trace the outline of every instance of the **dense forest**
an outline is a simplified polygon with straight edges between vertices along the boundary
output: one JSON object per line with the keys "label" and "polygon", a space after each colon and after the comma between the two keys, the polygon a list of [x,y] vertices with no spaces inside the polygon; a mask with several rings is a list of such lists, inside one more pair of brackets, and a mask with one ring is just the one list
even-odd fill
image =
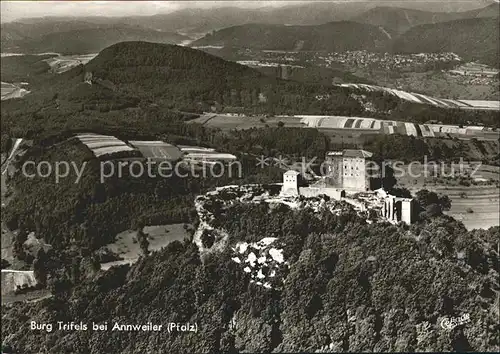
{"label": "dense forest", "polygon": [[[36,91],[28,100],[11,100],[2,105],[2,153],[9,149],[12,137],[22,137],[33,140],[33,147],[18,162],[18,167],[26,160],[43,161],[73,161],[78,165],[89,164],[79,185],[74,185],[74,179],[68,178],[57,184],[51,179],[41,178],[27,179],[18,174],[12,181],[15,195],[6,213],[9,226],[35,232],[57,247],[63,248],[75,240],[90,248],[97,248],[109,242],[115,234],[132,227],[145,218],[164,223],[193,221],[193,199],[197,193],[217,185],[255,181],[277,181],[281,179],[279,171],[258,171],[255,167],[256,156],[287,156],[293,158],[316,157],[319,163],[328,150],[352,147],[332,143],[328,137],[314,129],[280,127],[226,132],[194,124],[184,124],[195,115],[180,110],[170,103],[160,82],[170,87],[169,94],[181,97],[188,90],[198,90],[185,104],[189,105],[208,95],[227,90],[234,85],[241,86],[272,82],[285,87],[311,89],[316,87],[269,78],[249,68],[232,63],[189,49],[145,43],[126,43],[110,47],[89,64],[87,69],[92,69],[94,83],[90,85],[82,82],[86,68],[80,67],[47,80],[52,85],[45,90]],[[124,140],[142,139],[161,140],[173,143],[208,146],[237,155],[243,164],[244,171],[242,179],[199,180],[195,179],[150,179],[145,176],[140,179],[108,179],[105,184],[98,183],[99,162],[74,141],[64,141],[75,133],[89,131],[113,135]],[[461,156],[463,149],[452,149],[438,139],[430,141],[404,136],[377,136],[363,147],[374,152],[379,159],[388,158],[414,160],[427,156],[447,160]],[[187,82],[206,79],[206,83],[183,88],[152,74],[159,63],[171,63],[166,72],[178,79],[182,77]],[[151,49],[149,58],[133,59],[132,50],[143,47]],[[137,81],[136,71],[119,71],[123,66],[139,68],[145,73],[144,81]],[[215,79],[221,86],[213,86],[213,72],[226,71],[235,75]],[[342,91],[338,91],[341,97],[358,109],[360,104]],[[193,53],[205,65],[196,65],[196,61],[184,60]],[[239,80],[242,76],[250,78],[248,82]],[[158,101],[153,100],[155,94],[159,95]],[[208,67],[216,70],[208,73]],[[379,101],[384,98],[374,95]]]}
{"label": "dense forest", "polygon": [[[365,78],[357,76],[347,71],[342,70],[309,65],[310,66],[298,67],[293,66],[287,67],[287,80],[309,83],[319,83],[324,85],[328,85],[342,83],[349,83],[376,84],[375,82]],[[268,76],[275,76],[280,77],[282,74],[282,67],[268,66],[260,66],[255,68]]]}
{"label": "dense forest", "polygon": [[[495,351],[498,346],[498,276],[496,247],[498,228],[468,232],[461,223],[439,214],[411,226],[395,226],[387,224],[369,224],[350,213],[335,215],[327,211],[315,215],[308,210],[294,211],[279,207],[270,211],[261,205],[243,208],[236,205],[238,209],[221,218],[221,227],[230,229],[235,238],[253,240],[275,234],[285,245],[283,254],[290,265],[281,288],[266,289],[252,283],[240,265],[231,260],[231,248],[211,254],[202,262],[194,243],[175,241],[162,251],[153,253],[132,266],[115,267],[103,274],[86,255],[74,255],[72,265],[48,282],[54,296],[36,303],[17,303],[4,313],[2,325],[6,345],[15,353],[37,353],[49,347],[55,352],[92,353],[198,352],[203,353],[271,352],[414,351]],[[198,324],[198,333],[94,331],[33,331],[25,329],[29,320],[41,323],[65,321],[108,323],[108,329],[116,322],[123,324],[148,323],[166,325],[170,322]],[[444,318],[458,317],[470,315],[470,321],[452,329],[444,329],[439,325]]]}
{"label": "dense forest", "polygon": [[[147,223],[167,223],[192,222],[195,218],[193,201],[195,196],[203,191],[219,185],[262,182],[277,182],[282,178],[280,169],[271,167],[264,169],[256,168],[256,158],[260,156],[276,157],[283,156],[292,161],[301,161],[302,157],[314,160],[316,168],[322,161],[327,151],[352,147],[332,143],[326,136],[314,129],[288,128],[282,127],[262,129],[237,130],[230,133],[193,124],[182,124],[182,114],[176,120],[171,116],[158,114],[154,123],[139,120],[122,122],[128,129],[121,129],[117,126],[101,127],[97,132],[112,134],[124,140],[133,139],[160,139],[174,143],[207,146],[235,154],[242,165],[241,178],[235,174],[221,178],[149,178],[146,174],[138,178],[113,176],[100,184],[100,162],[75,139],[64,140],[72,136],[71,130],[49,136],[38,136],[33,147],[15,163],[20,167],[24,161],[72,161],[80,168],[85,165],[84,174],[75,185],[76,172],[58,182],[51,178],[27,178],[19,173],[10,181],[16,193],[4,214],[10,228],[31,230],[54,246],[63,248],[75,240],[85,246],[95,249],[111,241],[117,233],[132,228],[141,220]],[[469,145],[459,141],[450,146],[440,139],[424,140],[402,135],[380,136],[376,137],[363,147],[373,152],[376,160],[393,159],[407,161],[421,161],[425,155],[431,161],[449,161],[464,158],[474,159],[473,155],[468,157]],[[498,157],[485,154],[485,162],[498,163]],[[81,131],[85,131],[82,120]]]}
{"label": "dense forest", "polygon": [[117,233],[132,228],[140,221],[148,223],[173,223],[193,221],[194,199],[199,192],[218,186],[228,184],[275,182],[280,180],[282,171],[277,168],[260,169],[256,165],[256,157],[261,155],[272,156],[286,155],[291,157],[316,156],[323,157],[330,146],[327,138],[314,129],[285,128],[256,129],[244,132],[235,131],[230,134],[194,124],[183,124],[184,115],[161,113],[152,107],[151,116],[156,112],[155,118],[119,115],[108,115],[108,125],[95,126],[95,131],[116,136],[124,140],[135,139],[159,139],[173,143],[209,146],[235,154],[241,164],[241,176],[233,171],[232,175],[227,174],[220,178],[199,178],[193,177],[151,178],[146,174],[137,179],[124,174],[121,178],[116,175],[100,184],[100,163],[77,139],[71,139],[74,132],[92,129],[91,121],[71,120],[73,130],[67,126],[55,127],[52,135],[34,135],[34,147],[28,150],[15,164],[20,168],[25,161],[66,161],[74,163],[79,169],[85,166],[81,179],[75,184],[76,173],[72,172],[70,176],[57,182],[52,178],[28,178],[19,172],[10,182],[15,193],[4,215],[11,230],[21,228],[35,233],[57,248],[63,248],[76,241],[82,245],[94,249],[110,242]]}
{"label": "dense forest", "polygon": [[456,20],[442,23],[421,25],[410,29],[391,44],[392,50],[400,53],[437,52],[453,52],[469,61],[479,61],[483,63],[497,67],[500,67],[499,56],[499,30],[498,7],[497,8],[497,18],[476,18]]}
{"label": "dense forest", "polygon": [[467,11],[453,12],[432,12],[428,9],[422,10],[385,6],[378,6],[354,18],[356,21],[382,27],[386,29],[391,33],[403,34],[413,27],[428,24],[434,24],[463,19],[480,18],[498,18],[499,5],[494,3],[486,7]]}
{"label": "dense forest", "polygon": [[300,26],[253,24],[249,24],[225,28],[211,33],[200,39],[190,44],[194,46],[202,46],[206,45],[217,46],[226,46],[255,49],[260,50],[309,51],[342,52],[350,50],[374,50],[389,37],[378,27],[350,21],[340,21],[311,26]]}
{"label": "dense forest", "polygon": [[30,83],[34,80],[39,80],[39,77],[47,74],[50,69],[49,63],[43,61],[53,56],[54,55],[46,54],[48,55],[33,55],[11,56],[3,57],[1,61],[1,73],[2,81],[7,82],[22,82],[22,81]]}
{"label": "dense forest", "polygon": [[[251,68],[221,59],[193,49],[181,47],[138,42],[130,42],[112,46],[101,52],[99,56],[87,64],[85,70],[92,72],[94,76],[114,83],[121,92],[165,103],[181,109],[186,107],[202,109],[209,105],[271,114],[294,112],[330,112],[359,113],[363,110],[357,101],[349,96],[349,92],[329,85],[305,84],[268,77]],[[316,99],[316,95],[328,95],[328,99],[321,101]]]}
{"label": "dense forest", "polygon": [[[71,109],[64,107],[67,111],[72,112],[90,109],[80,104],[91,98],[98,97],[104,101],[108,101],[106,105],[97,106],[97,110],[104,111],[120,109],[120,104],[115,104],[115,99],[133,97],[143,102],[162,104],[175,109],[200,112],[210,110],[214,107],[231,111],[241,111],[272,114],[277,113],[307,112],[314,113],[328,112],[334,114],[359,114],[363,112],[361,105],[349,95],[349,90],[325,85],[301,83],[266,76],[251,68],[221,59],[193,49],[183,47],[142,42],[124,42],[107,48],[85,66],[80,66],[60,75],[51,77],[32,86],[32,93],[22,103],[8,102],[2,109],[2,114],[11,114],[17,110],[23,115],[39,112],[48,107],[70,105]],[[86,71],[92,73],[92,86],[83,83]],[[323,100],[316,99],[318,95],[328,97]]]}

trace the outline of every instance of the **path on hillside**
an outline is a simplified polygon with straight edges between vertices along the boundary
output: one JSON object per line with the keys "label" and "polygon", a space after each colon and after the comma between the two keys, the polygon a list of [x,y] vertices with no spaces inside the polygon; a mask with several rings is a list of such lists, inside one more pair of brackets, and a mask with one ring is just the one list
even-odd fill
{"label": "path on hillside", "polygon": [[16,152],[20,145],[23,140],[22,138],[17,138],[13,146],[9,155],[1,167],[1,171],[2,175],[5,174],[11,161],[15,155]]}
{"label": "path on hillside", "polygon": [[390,33],[387,32],[384,27],[380,26],[379,25],[379,29],[388,37],[388,39],[392,40],[392,35],[391,37]]}

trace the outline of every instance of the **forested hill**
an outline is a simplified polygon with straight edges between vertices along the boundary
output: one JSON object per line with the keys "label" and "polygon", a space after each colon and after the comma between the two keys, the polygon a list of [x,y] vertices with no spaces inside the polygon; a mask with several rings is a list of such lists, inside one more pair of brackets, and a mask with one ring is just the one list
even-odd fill
{"label": "forested hill", "polygon": [[[286,81],[266,76],[254,69],[210,55],[201,51],[179,46],[142,42],[123,42],[107,48],[85,66],[86,72],[92,72],[94,79],[104,80],[113,84],[120,92],[156,102],[162,102],[180,109],[195,110],[210,110],[212,105],[229,108],[233,110],[242,110],[271,113],[278,112],[315,112],[328,111],[361,112],[362,108],[357,101],[349,96],[347,91],[335,87]],[[320,102],[315,96],[328,93],[330,98]]]}
{"label": "forested hill", "polygon": [[[122,42],[106,48],[85,66],[81,65],[57,76],[49,76],[33,85],[31,93],[21,100],[10,100],[2,103],[2,132],[8,132],[11,136],[30,137],[51,134],[52,129],[58,132],[65,128],[74,128],[77,121],[80,128],[82,114],[96,127],[115,124],[105,116],[130,116],[130,109],[134,109],[136,115],[148,116],[145,107],[152,106],[187,112],[219,111],[270,114],[320,114],[359,115],[365,112],[362,104],[351,95],[351,89],[318,84],[287,81],[265,75],[254,69],[216,57],[195,49],[172,45],[143,42]],[[91,84],[84,82],[87,73],[92,73]]]}
{"label": "forested hill", "polygon": [[192,84],[195,79],[202,85],[208,78],[214,83],[236,84],[239,79],[243,81],[240,85],[245,85],[244,79],[250,80],[255,79],[261,79],[265,77],[256,71],[245,66],[230,62],[191,48],[145,42],[123,42],[109,47],[105,49],[85,66],[86,70],[101,78],[110,80],[117,84],[135,83],[140,86],[153,84],[152,79],[167,85],[181,85],[185,83]]}
{"label": "forested hill", "polygon": [[458,20],[435,24],[431,24],[419,26],[412,28],[396,39],[391,44],[393,52],[410,53],[454,52],[467,60],[472,60],[499,67],[499,44],[500,38],[498,18],[476,18],[468,19]]}
{"label": "forested hill", "polygon": [[84,21],[73,19],[73,21],[50,20],[42,21],[13,22],[7,23],[2,23],[0,32],[1,40],[1,49],[3,53],[16,44],[14,43],[41,37],[56,32],[70,32],[70,31],[94,28],[106,27],[107,26],[94,24]]}
{"label": "forested hill", "polygon": [[[252,68],[227,61],[195,49],[172,45],[143,42],[121,42],[105,49],[85,66],[81,65],[59,75],[47,75],[35,81],[30,88],[32,92],[21,100],[9,100],[2,103],[2,132],[17,137],[32,138],[75,127],[75,121],[81,126],[81,117],[86,116],[96,128],[114,123],[107,120],[106,116],[119,114],[130,117],[130,109],[135,109],[135,115],[147,115],[144,107],[154,106],[169,110],[197,113],[209,111],[255,114],[308,114],[352,116],[364,115],[395,119],[411,119],[418,122],[433,119],[448,122],[451,116],[456,121],[468,120],[491,124],[491,112],[456,111],[419,104],[408,104],[395,97],[376,92],[366,93],[352,88],[284,80],[268,76]],[[91,84],[83,81],[90,74]],[[371,105],[375,108],[375,112],[367,109]]]}
{"label": "forested hill", "polygon": [[[370,24],[376,26],[380,26],[390,32],[395,34],[404,32],[413,26],[423,24],[434,23],[435,15],[434,13],[412,9],[406,9],[391,7],[387,7],[386,6],[373,8],[353,19],[358,22]],[[442,14],[449,16],[448,12]]]}
{"label": "forested hill", "polygon": [[[2,45],[2,51],[18,52],[25,53],[35,53],[54,52],[64,54],[78,54],[95,53],[113,44],[124,41],[146,41],[176,44],[188,39],[188,37],[175,33],[158,31],[135,26],[120,25],[106,26],[101,25],[90,28],[79,28],[66,31],[58,31],[46,34],[41,36],[27,37],[19,39],[7,39]],[[2,38],[7,35],[2,34]]]}
{"label": "forested hill", "polygon": [[348,21],[341,21],[312,26],[296,26],[251,24],[226,28],[207,35],[191,44],[193,46],[218,45],[258,49],[273,50],[336,51],[359,50],[363,49],[368,50],[375,48],[388,39],[387,34],[375,26]]}
{"label": "forested hill", "polygon": [[462,12],[434,12],[403,8],[383,6],[373,8],[360,15],[356,16],[353,20],[361,23],[365,23],[382,27],[391,33],[401,34],[413,27],[425,24],[433,24],[461,19],[484,18],[498,18],[499,14],[499,4],[492,4],[486,7]]}

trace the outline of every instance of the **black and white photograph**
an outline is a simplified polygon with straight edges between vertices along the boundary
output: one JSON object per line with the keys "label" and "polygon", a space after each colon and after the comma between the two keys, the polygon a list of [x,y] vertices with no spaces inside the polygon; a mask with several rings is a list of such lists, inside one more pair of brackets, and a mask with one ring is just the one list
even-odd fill
{"label": "black and white photograph", "polygon": [[500,5],[498,0],[96,1],[1,1],[1,354],[416,353],[500,353]]}

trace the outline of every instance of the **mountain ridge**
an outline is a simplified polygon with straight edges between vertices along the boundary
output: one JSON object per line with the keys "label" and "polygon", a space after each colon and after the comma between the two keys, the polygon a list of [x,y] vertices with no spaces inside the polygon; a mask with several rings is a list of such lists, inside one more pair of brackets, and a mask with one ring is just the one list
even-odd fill
{"label": "mountain ridge", "polygon": [[[212,9],[191,8],[152,15],[136,16],[108,17],[91,16],[77,17],[51,16],[43,18],[27,18],[10,22],[6,24],[18,22],[34,24],[43,21],[86,21],[97,24],[133,24],[152,29],[170,32],[175,32],[183,30],[193,33],[207,32],[224,28],[255,22],[274,24],[312,25],[344,20],[352,20],[377,6],[376,2],[344,2],[340,4],[325,2],[315,2],[307,4],[296,4],[280,7],[264,6],[260,8],[254,9],[225,6]],[[410,3],[403,1],[390,1],[393,6],[424,11],[434,11],[438,14],[461,11],[463,13],[476,11],[480,12],[489,7],[481,7],[467,2],[446,4],[446,8],[431,2],[423,2]]]}
{"label": "mountain ridge", "polygon": [[499,4],[492,4],[483,8],[460,12],[435,12],[406,8],[383,6],[378,6],[371,9],[362,14],[355,17],[352,20],[362,23],[366,23],[376,26],[381,26],[393,33],[401,34],[413,27],[425,24],[432,24],[470,18],[495,17],[499,17]]}
{"label": "mountain ridge", "polygon": [[469,61],[479,61],[485,64],[500,67],[499,58],[499,24],[497,19],[493,18],[475,18],[471,19],[463,19],[434,24],[426,24],[412,28],[400,36],[390,43],[390,51],[398,53],[419,53],[442,52],[453,52]]}
{"label": "mountain ridge", "polygon": [[154,41],[168,43],[179,43],[188,39],[189,37],[176,33],[165,32],[157,31],[138,26],[126,25],[95,25],[85,22],[78,22],[75,29],[63,22],[61,31],[51,31],[51,25],[39,34],[35,35],[30,32],[21,35],[17,32],[8,29],[4,32],[4,28],[9,26],[2,26],[2,51],[38,53],[43,52],[55,52],[65,54],[85,54],[98,52],[103,49],[113,44],[124,41],[137,40]]}
{"label": "mountain ridge", "polygon": [[349,21],[336,21],[318,25],[295,26],[251,24],[229,27],[212,33],[191,43],[190,46],[219,45],[235,47],[243,47],[262,50],[294,50],[317,51],[338,51],[368,49],[374,49],[387,39],[387,34],[375,26]]}

